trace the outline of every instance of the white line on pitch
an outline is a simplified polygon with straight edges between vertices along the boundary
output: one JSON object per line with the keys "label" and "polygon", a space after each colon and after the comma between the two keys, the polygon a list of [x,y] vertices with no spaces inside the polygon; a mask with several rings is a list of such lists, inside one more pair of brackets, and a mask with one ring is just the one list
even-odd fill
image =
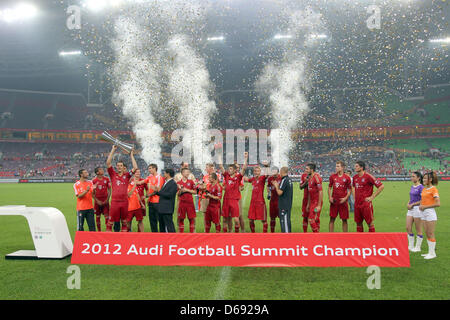
{"label": "white line on pitch", "polygon": [[[220,277],[217,288],[216,287],[214,298],[216,300],[224,300],[225,293],[227,289],[230,282],[231,276],[231,272],[232,270],[230,266],[224,266],[226,267],[222,267]],[[248,193],[250,189],[247,185],[245,185],[245,189],[244,196],[242,200],[242,205],[244,206]],[[244,210],[244,208],[241,209]]]}

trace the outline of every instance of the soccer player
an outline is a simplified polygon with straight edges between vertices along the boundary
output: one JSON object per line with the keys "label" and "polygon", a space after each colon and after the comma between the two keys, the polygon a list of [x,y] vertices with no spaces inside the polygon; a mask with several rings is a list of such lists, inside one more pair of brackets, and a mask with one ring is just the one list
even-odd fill
{"label": "soccer player", "polygon": [[[411,187],[409,195],[410,195],[410,199],[407,204],[406,229],[408,236],[408,249],[413,252],[420,252],[421,248],[421,244],[423,240],[422,227],[421,218],[420,220],[421,214],[419,209],[421,198],[421,194],[423,190],[423,178],[420,172],[417,171],[411,174],[411,180],[413,184]],[[413,222],[415,225],[416,231],[417,233],[416,244],[414,247],[414,234],[412,230],[412,226]]]}
{"label": "soccer player", "polygon": [[[245,188],[244,181],[244,179],[242,179],[239,188],[240,199],[239,197],[239,216],[240,228],[240,232],[246,233],[245,232],[245,223],[243,215],[243,205],[242,192]],[[240,169],[240,165],[235,162],[236,170],[239,171]],[[231,229],[231,223],[229,226],[229,229]]]}
{"label": "soccer player", "polygon": [[77,197],[77,203],[76,207],[77,213],[77,231],[84,231],[84,220],[86,220],[90,231],[96,231],[95,228],[94,214],[92,196],[93,191],[94,187],[92,182],[88,180],[89,174],[87,170],[81,169],[78,173],[80,179],[73,185],[76,197]]}
{"label": "soccer player", "polygon": [[236,171],[236,166],[232,164],[228,166],[228,171],[225,171],[223,165],[220,165],[220,170],[224,178],[224,186],[225,192],[223,204],[222,208],[223,226],[223,232],[228,232],[228,227],[232,220],[234,220],[234,224],[235,232],[238,233],[240,229],[239,212],[239,204],[240,194],[239,187],[245,171],[247,167],[248,156],[248,152],[244,152],[245,160],[244,164],[240,172]]}
{"label": "soccer player", "polygon": [[195,233],[195,223],[196,213],[192,195],[196,193],[196,186],[194,181],[188,178],[192,174],[188,168],[184,167],[181,172],[182,176],[181,180],[177,181],[178,189],[178,196],[179,200],[178,209],[178,222],[179,232],[182,233],[184,232],[184,221],[187,215],[189,221],[190,233]]}
{"label": "soccer player", "polygon": [[301,176],[301,180],[299,186],[300,190],[304,190],[303,194],[302,207],[303,227],[303,232],[307,233],[308,225],[308,213],[306,209],[307,209],[308,201],[308,184],[309,174],[305,171]]}
{"label": "soccer player", "polygon": [[[364,232],[363,221],[366,221],[369,228],[369,232],[375,232],[372,201],[381,193],[385,186],[377,179],[370,174],[365,172],[366,164],[362,161],[357,161],[355,165],[355,172],[357,173],[353,178],[352,187],[353,185],[352,192],[355,200],[354,211],[354,218],[357,225],[357,232]],[[377,187],[377,191],[373,194],[373,186]]]}
{"label": "soccer player", "polygon": [[206,197],[206,193],[209,189],[210,185],[209,175],[215,172],[215,168],[213,163],[207,163],[205,169],[206,174],[204,176],[203,174],[202,183],[198,184],[198,188],[199,200],[198,204],[200,212],[205,213],[207,208],[209,199]]}
{"label": "soccer player", "polygon": [[149,220],[151,232],[158,232],[158,223],[161,230],[162,222],[159,216],[158,206],[160,197],[156,193],[151,187],[156,186],[160,188],[164,185],[165,179],[158,174],[158,168],[157,164],[152,163],[148,167],[149,176],[145,180],[137,182],[139,184],[146,183],[147,187],[148,206]]}
{"label": "soccer player", "polygon": [[[145,194],[148,193],[148,186],[145,182],[145,179],[142,178],[140,169],[136,169],[135,173],[134,174],[134,179],[136,182],[136,189],[139,195],[140,200],[140,202],[141,200],[143,205],[141,207],[142,213],[142,217],[145,217],[146,215]],[[131,232],[132,230],[132,222],[131,220],[129,224],[128,222],[128,231]],[[143,223],[143,219],[142,218],[142,223]]]}
{"label": "soccer player", "polygon": [[265,201],[264,196],[264,190],[265,184],[267,177],[266,175],[261,175],[261,168],[257,165],[253,170],[253,178],[244,177],[244,181],[251,183],[253,188],[252,191],[252,195],[249,208],[248,215],[251,232],[255,234],[255,220],[261,220],[263,224],[263,233],[267,233],[268,226],[267,221],[267,210]]}
{"label": "soccer player", "polygon": [[289,170],[288,167],[283,167],[280,169],[281,183],[276,180],[271,181],[273,186],[274,186],[279,197],[278,206],[279,204],[279,212],[281,231],[284,233],[291,233],[291,211],[292,207],[293,193],[292,182],[288,175]]}
{"label": "soccer player", "polygon": [[[354,212],[354,198],[352,192],[351,194],[348,201],[350,207],[350,211],[353,212]],[[349,177],[353,177],[352,176],[352,172],[351,170],[347,170],[346,172]],[[351,185],[353,185],[353,179],[351,178]]]}
{"label": "soccer player", "polygon": [[276,223],[276,218],[277,218],[279,214],[278,203],[278,198],[279,198],[275,188],[272,183],[274,181],[278,181],[276,182],[281,183],[281,175],[280,177],[278,168],[273,167],[271,171],[273,173],[267,178],[268,197],[270,201],[269,205],[270,221],[270,228],[272,233],[276,232],[275,231]]}
{"label": "soccer player", "polygon": [[[116,171],[112,166],[112,161],[114,154],[117,149],[117,146],[113,145],[110,153],[107,159],[106,163],[109,176],[110,176],[112,188],[110,210],[110,218],[107,227],[107,231],[111,231],[113,223],[116,223],[114,229],[115,233],[120,231],[120,226],[117,222],[122,222],[122,231],[128,231],[128,225],[127,221],[128,211],[128,195],[127,191],[129,182],[131,175],[127,170],[123,161],[117,161],[116,166]],[[134,173],[137,168],[137,164],[134,155],[134,150],[130,151],[130,156],[133,166],[132,173]]]}
{"label": "soccer player", "polygon": [[306,172],[308,175],[308,202],[306,210],[308,214],[308,222],[311,227],[313,232],[316,233],[320,231],[320,215],[323,203],[322,179],[316,171],[316,166],[313,162],[306,165]]}
{"label": "soccer player", "polygon": [[128,209],[127,220],[128,226],[127,231],[130,232],[133,218],[135,217],[138,224],[138,232],[144,232],[143,215],[143,208],[145,208],[142,198],[138,190],[138,186],[137,184],[140,180],[140,173],[138,168],[135,173],[133,178],[131,179],[127,189],[128,193]]}
{"label": "soccer player", "polygon": [[94,188],[93,192],[94,204],[94,211],[96,218],[97,231],[101,231],[101,214],[103,214],[105,219],[105,226],[107,226],[109,219],[109,201],[111,194],[111,183],[109,178],[104,175],[104,169],[101,167],[96,167],[94,171],[96,176],[92,181]]}
{"label": "soccer player", "polygon": [[343,232],[348,232],[348,223],[347,221],[349,217],[348,199],[351,193],[351,179],[348,175],[344,173],[345,165],[344,161],[336,161],[336,173],[331,175],[329,179],[328,195],[330,204],[330,213],[329,232],[334,232],[334,223],[338,213],[342,221],[342,228]]}
{"label": "soccer player", "polygon": [[421,200],[419,208],[421,212],[421,219],[424,224],[424,228],[426,233],[428,246],[428,253],[423,255],[425,260],[432,259],[436,257],[435,249],[436,245],[435,232],[435,227],[437,219],[435,208],[440,207],[440,200],[438,191],[436,187],[438,183],[438,178],[435,172],[430,172],[423,175],[423,182],[424,188],[421,195]]}
{"label": "soccer player", "polygon": [[211,222],[215,224],[216,233],[220,233],[221,229],[220,220],[221,205],[222,193],[223,188],[219,183],[217,174],[213,171],[209,176],[210,185],[210,189],[206,192],[206,196],[209,200],[204,219],[205,219],[205,232],[208,233],[210,232]]}

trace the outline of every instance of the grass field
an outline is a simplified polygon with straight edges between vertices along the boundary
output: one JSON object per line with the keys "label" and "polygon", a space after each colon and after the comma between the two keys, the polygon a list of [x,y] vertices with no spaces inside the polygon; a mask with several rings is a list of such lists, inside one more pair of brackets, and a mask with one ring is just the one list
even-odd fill
{"label": "grass field", "polygon": [[[438,186],[441,197],[441,207],[437,209],[438,217],[436,236],[438,258],[426,261],[417,253],[411,254],[411,268],[381,268],[381,290],[368,290],[366,284],[368,276],[365,268],[261,268],[239,267],[199,267],[111,266],[81,265],[81,290],[67,290],[66,282],[69,275],[66,271],[71,259],[34,261],[14,260],[5,260],[4,255],[20,249],[34,249],[30,233],[24,217],[0,216],[2,231],[0,237],[0,299],[217,299],[416,299],[450,299],[450,182],[441,182]],[[0,184],[1,205],[19,205],[56,207],[64,213],[73,239],[76,231],[75,201],[71,184]],[[409,182],[386,182],[385,191],[374,201],[376,230],[380,232],[405,232],[406,203],[410,186]],[[302,196],[296,183],[292,221],[293,232],[301,232],[300,205]],[[328,199],[325,203],[321,216],[321,232],[328,232]],[[252,189],[247,183],[243,195],[245,202],[244,212],[246,217]],[[203,232],[203,220],[197,219],[197,232]],[[349,227],[352,232],[356,231],[355,223],[350,219]],[[257,223],[257,233],[262,231],[261,223]],[[145,219],[145,229],[149,231],[149,221]],[[421,251],[428,250],[425,240]],[[336,226],[337,232],[342,229],[339,221]]]}

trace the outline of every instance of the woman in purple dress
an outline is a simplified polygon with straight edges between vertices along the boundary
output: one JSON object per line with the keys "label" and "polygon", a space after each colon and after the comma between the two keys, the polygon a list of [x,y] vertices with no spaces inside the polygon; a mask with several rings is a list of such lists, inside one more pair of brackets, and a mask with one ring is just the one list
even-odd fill
{"label": "woman in purple dress", "polygon": [[[422,180],[422,174],[417,171],[411,174],[411,180],[413,184],[411,187],[409,195],[410,195],[410,199],[407,205],[408,209],[406,219],[406,230],[408,234],[408,247],[410,251],[415,252],[420,252],[420,249],[423,238],[422,229],[419,206],[421,199],[421,194],[423,189]],[[416,232],[417,234],[415,247],[414,244],[414,234],[412,228],[413,222],[415,225]]]}

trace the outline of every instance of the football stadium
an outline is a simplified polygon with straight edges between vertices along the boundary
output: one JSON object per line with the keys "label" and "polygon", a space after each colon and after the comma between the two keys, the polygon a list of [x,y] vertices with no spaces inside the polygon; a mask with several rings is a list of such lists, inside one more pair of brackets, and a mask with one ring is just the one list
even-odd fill
{"label": "football stadium", "polygon": [[[450,65],[450,3],[444,0],[273,0],[28,0],[0,2],[0,217],[2,228],[0,240],[0,299],[7,300],[448,300],[450,289]],[[202,309],[173,308],[173,315],[198,315]],[[225,314],[247,314],[251,311],[229,307]],[[256,313],[271,312],[249,303]]]}

